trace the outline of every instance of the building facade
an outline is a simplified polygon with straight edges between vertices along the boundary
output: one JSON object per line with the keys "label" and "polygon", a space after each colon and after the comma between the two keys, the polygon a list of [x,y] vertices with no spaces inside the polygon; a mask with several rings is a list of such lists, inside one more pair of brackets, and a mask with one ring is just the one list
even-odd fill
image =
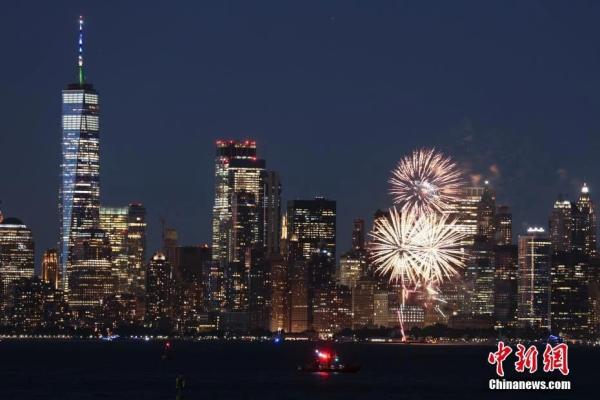
{"label": "building facade", "polygon": [[62,92],[62,144],[61,185],[59,193],[60,232],[59,249],[59,260],[61,272],[63,279],[62,285],[68,292],[71,269],[73,263],[73,250],[78,237],[83,231],[99,228],[100,192],[100,155],[99,96],[92,84],[86,82],[83,64],[83,19],[79,23],[77,82],[68,85]]}
{"label": "building facade", "polygon": [[10,296],[12,284],[22,278],[32,278],[34,275],[34,242],[31,230],[20,220],[16,218],[2,218],[0,213],[0,315],[4,314],[9,306],[11,301]]}
{"label": "building facade", "polygon": [[544,229],[540,228],[529,228],[526,235],[519,236],[518,253],[518,294],[517,315],[520,327],[541,328],[550,329],[550,296],[551,242]]}

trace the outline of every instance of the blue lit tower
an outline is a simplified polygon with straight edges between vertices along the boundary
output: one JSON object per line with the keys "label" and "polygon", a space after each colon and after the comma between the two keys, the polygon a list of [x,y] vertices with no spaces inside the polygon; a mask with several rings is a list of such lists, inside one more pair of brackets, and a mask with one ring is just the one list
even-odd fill
{"label": "blue lit tower", "polygon": [[60,232],[59,259],[63,280],[62,285],[67,291],[70,270],[73,259],[73,248],[78,237],[86,230],[99,228],[100,191],[99,168],[99,114],[98,95],[91,84],[87,83],[85,78],[83,58],[83,17],[79,18],[77,82],[70,84],[62,92],[62,144],[61,185],[59,193]]}

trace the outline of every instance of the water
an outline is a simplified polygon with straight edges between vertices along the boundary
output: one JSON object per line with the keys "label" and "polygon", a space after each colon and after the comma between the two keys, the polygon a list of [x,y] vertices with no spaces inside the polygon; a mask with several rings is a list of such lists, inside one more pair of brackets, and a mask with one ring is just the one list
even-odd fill
{"label": "water", "polygon": [[[488,380],[494,377],[494,368],[486,363],[486,356],[492,347],[478,346],[404,345],[380,344],[335,344],[335,348],[345,361],[356,361],[362,365],[362,370],[356,374],[322,375],[296,372],[296,366],[310,360],[315,343],[285,343],[278,345],[267,343],[201,342],[173,342],[172,360],[161,360],[163,344],[159,342],[33,341],[2,341],[0,345],[0,399],[112,399],[175,399],[175,377],[182,373],[187,383],[184,399],[259,399],[263,400],[310,399],[344,400],[357,399],[422,399],[541,398],[545,399],[588,398],[597,391],[596,382],[598,375],[595,367],[600,355],[600,349],[571,348],[569,357],[573,390],[568,392],[554,391],[493,392],[487,389]],[[526,374],[513,374],[512,359],[505,366],[508,376],[526,378]],[[563,379],[559,374],[536,374],[537,379]]]}

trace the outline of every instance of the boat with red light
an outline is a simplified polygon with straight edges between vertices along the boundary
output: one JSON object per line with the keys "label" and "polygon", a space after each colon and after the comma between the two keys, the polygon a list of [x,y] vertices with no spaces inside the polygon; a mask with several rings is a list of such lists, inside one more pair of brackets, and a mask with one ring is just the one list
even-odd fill
{"label": "boat with red light", "polygon": [[315,349],[315,360],[307,365],[298,367],[298,371],[313,373],[357,373],[360,369],[360,365],[342,363],[340,357],[334,351]]}

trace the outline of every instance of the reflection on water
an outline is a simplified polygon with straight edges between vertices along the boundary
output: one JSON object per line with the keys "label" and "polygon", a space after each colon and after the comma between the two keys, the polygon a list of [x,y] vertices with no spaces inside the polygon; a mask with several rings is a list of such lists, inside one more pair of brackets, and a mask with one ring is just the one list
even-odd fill
{"label": "reflection on water", "polygon": [[[406,399],[525,398],[562,399],[566,394],[557,392],[490,392],[487,388],[488,380],[494,377],[494,367],[487,364],[486,358],[491,346],[424,346],[350,343],[335,345],[335,349],[347,362],[361,364],[362,368],[357,374],[301,373],[296,367],[310,361],[314,355],[314,343],[267,343],[173,342],[167,358],[163,360],[164,342],[131,342],[119,340],[111,342],[0,342],[0,399],[38,400],[51,399],[108,399],[112,400],[151,399],[176,399],[176,377],[181,374],[186,384],[180,391],[183,399],[259,399],[263,400],[308,399],[346,400],[357,399]],[[595,389],[596,372],[595,363],[600,355],[600,350],[571,348],[570,355],[573,389],[567,398],[590,398],[585,395]],[[547,374],[539,377],[549,379]]]}

